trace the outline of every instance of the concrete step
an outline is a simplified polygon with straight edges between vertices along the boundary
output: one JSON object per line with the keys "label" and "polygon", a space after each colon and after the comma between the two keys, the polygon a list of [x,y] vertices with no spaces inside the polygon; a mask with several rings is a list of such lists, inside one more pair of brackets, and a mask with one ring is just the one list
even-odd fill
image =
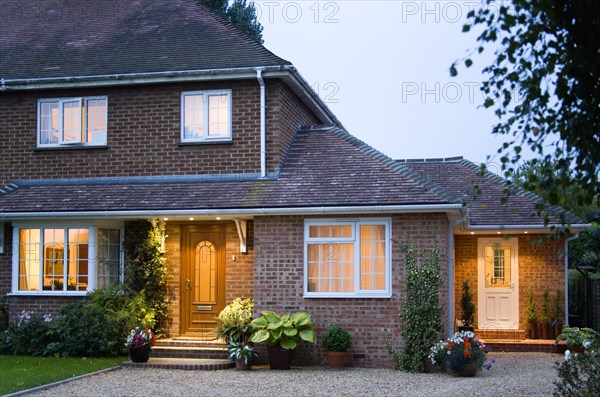
{"label": "concrete step", "polygon": [[161,358],[170,358],[209,359],[222,359],[227,360],[227,350],[224,343],[220,341],[212,341],[200,340],[192,338],[170,338],[157,340],[156,344],[152,349],[152,357]]}
{"label": "concrete step", "polygon": [[159,358],[154,356],[154,347],[152,350],[152,357],[145,363],[136,363],[129,361],[122,363],[122,367],[135,368],[154,368],[180,370],[203,370],[210,371],[223,370],[235,367],[235,363],[228,360],[218,359],[202,359],[168,358]]}

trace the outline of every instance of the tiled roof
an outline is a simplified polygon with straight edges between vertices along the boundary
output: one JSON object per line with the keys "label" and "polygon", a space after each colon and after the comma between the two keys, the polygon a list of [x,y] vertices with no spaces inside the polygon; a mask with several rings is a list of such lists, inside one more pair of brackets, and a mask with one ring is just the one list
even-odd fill
{"label": "tiled roof", "polygon": [[0,213],[30,212],[131,211],[157,211],[252,208],[267,208],[365,206],[435,204],[459,204],[460,200],[406,167],[383,155],[344,131],[331,127],[317,129],[299,130],[278,175],[266,180],[253,176],[124,178],[28,181],[15,181],[15,185],[0,193]]}
{"label": "tiled roof", "polygon": [[[448,159],[414,160],[397,160],[402,164],[406,165],[451,193],[459,197],[469,206],[469,225],[544,225],[543,214],[538,216],[537,203],[544,203],[541,198],[514,185],[511,188],[511,195],[507,197],[507,202],[503,205],[500,200],[505,196],[506,180],[488,171],[481,175],[479,166],[467,160],[459,157]],[[549,224],[562,224],[561,216],[564,216],[566,222],[573,224],[580,224],[585,223],[576,216],[561,208],[545,206],[550,215]]]}
{"label": "tiled roof", "polygon": [[97,0],[92,2],[75,0],[57,0],[49,2],[15,1],[2,2],[0,30],[0,80],[96,76],[121,74],[240,68],[266,66],[289,65],[288,61],[281,59],[215,14],[191,0],[139,0],[133,1]]}

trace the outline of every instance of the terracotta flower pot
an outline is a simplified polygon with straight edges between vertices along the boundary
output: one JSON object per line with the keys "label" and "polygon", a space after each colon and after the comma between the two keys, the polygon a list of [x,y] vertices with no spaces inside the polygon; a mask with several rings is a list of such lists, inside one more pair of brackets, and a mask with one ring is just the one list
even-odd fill
{"label": "terracotta flower pot", "polygon": [[249,370],[251,369],[251,365],[250,364],[246,364],[244,360],[242,359],[238,360],[236,360],[236,370]]}
{"label": "terracotta flower pot", "polygon": [[331,369],[337,369],[337,370],[345,368],[348,353],[346,352],[335,352],[327,351],[326,356],[328,364]]}
{"label": "terracotta flower pot", "polygon": [[129,349],[129,354],[132,362],[140,363],[144,363],[148,361],[150,356],[150,347],[139,347],[141,348]]}

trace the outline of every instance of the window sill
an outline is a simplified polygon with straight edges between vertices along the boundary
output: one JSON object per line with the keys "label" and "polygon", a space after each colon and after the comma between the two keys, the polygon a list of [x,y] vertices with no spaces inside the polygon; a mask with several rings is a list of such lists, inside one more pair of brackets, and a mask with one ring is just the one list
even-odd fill
{"label": "window sill", "polygon": [[7,296],[14,296],[18,297],[27,296],[36,297],[34,296],[53,297],[84,297],[87,295],[87,291],[76,291],[72,292],[54,291],[20,291],[16,292],[8,293]]}
{"label": "window sill", "polygon": [[180,147],[193,146],[214,145],[232,145],[234,141],[230,140],[216,140],[214,141],[208,141],[188,142],[182,142],[178,143],[179,148]]}
{"label": "window sill", "polygon": [[104,150],[109,149],[109,145],[68,145],[70,146],[64,145],[66,146],[48,147],[35,147],[34,152],[58,151],[73,150],[90,150],[99,149]]}
{"label": "window sill", "polygon": [[391,298],[392,294],[387,292],[382,293],[368,294],[335,294],[313,293],[304,293],[302,298],[309,299],[315,298],[322,299],[387,299]]}

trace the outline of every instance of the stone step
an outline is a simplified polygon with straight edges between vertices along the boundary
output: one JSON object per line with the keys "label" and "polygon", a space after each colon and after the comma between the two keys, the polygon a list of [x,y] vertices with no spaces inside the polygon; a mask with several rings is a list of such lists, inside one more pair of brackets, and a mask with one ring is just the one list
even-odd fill
{"label": "stone step", "polygon": [[161,358],[182,358],[205,359],[227,359],[227,349],[224,347],[205,347],[183,346],[163,346],[157,345],[152,348],[152,357]]}
{"label": "stone step", "polygon": [[152,350],[152,357],[145,363],[136,363],[129,361],[122,363],[122,367],[135,368],[154,368],[180,370],[203,370],[210,371],[223,370],[235,367],[235,363],[228,360],[218,359],[206,359],[172,358],[160,358],[154,356],[154,347]]}

